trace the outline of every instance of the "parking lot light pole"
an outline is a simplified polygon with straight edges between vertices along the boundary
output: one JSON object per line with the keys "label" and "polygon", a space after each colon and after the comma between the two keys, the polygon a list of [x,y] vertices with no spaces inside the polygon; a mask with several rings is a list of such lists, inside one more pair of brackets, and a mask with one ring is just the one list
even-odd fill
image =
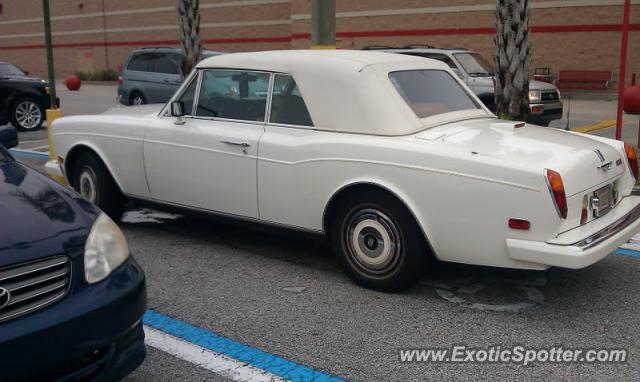
{"label": "parking lot light pole", "polygon": [[43,0],[43,14],[44,24],[45,40],[47,61],[48,77],[49,85],[50,89],[49,93],[50,97],[50,104],[52,109],[57,109],[56,98],[56,94],[53,53],[52,41],[50,17],[50,13],[49,0]]}
{"label": "parking lot light pole", "polygon": [[[47,131],[49,151],[49,158],[52,160],[56,158],[51,139],[52,123],[55,119],[62,117],[62,110],[58,108],[55,81],[55,77],[53,53],[52,38],[50,18],[50,13],[49,0],[43,0],[43,12],[45,39],[47,62],[49,88],[50,104],[50,108],[46,110]],[[54,176],[52,178],[61,183],[66,184],[66,181],[64,177]]]}
{"label": "parking lot light pole", "polygon": [[311,35],[312,41],[312,49],[336,49],[336,31],[335,0],[311,0],[311,27],[312,31]]}

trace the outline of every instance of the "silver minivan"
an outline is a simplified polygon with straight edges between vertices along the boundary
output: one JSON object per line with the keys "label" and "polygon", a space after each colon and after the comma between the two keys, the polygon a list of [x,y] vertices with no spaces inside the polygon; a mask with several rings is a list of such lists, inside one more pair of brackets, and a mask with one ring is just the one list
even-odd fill
{"label": "silver minivan", "polygon": [[[150,103],[164,103],[168,101],[184,80],[180,67],[181,63],[181,50],[173,47],[151,47],[134,50],[127,58],[122,67],[118,89],[118,101],[125,105],[138,105]],[[220,52],[205,50],[202,59],[221,54]]]}

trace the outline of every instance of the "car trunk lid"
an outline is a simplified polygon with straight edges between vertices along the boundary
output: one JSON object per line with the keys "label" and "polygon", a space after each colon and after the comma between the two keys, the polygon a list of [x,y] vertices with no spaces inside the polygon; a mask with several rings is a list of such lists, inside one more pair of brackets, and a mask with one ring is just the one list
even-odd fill
{"label": "car trunk lid", "polygon": [[439,140],[453,147],[465,149],[476,154],[518,164],[524,167],[539,169],[541,178],[545,168],[556,170],[562,177],[567,198],[597,186],[609,183],[621,176],[625,170],[622,155],[611,145],[592,139],[587,136],[556,129],[509,121],[502,121],[495,119],[476,119],[435,127],[417,135],[418,139]]}

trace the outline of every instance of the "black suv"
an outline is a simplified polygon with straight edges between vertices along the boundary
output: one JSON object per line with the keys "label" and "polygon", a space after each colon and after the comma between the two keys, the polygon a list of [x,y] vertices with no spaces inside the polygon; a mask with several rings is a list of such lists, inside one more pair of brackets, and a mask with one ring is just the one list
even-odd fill
{"label": "black suv", "polygon": [[12,64],[0,61],[0,126],[9,122],[17,129],[23,131],[30,131],[37,130],[42,124],[45,119],[45,110],[50,108],[49,93],[49,84],[40,78],[31,75]]}

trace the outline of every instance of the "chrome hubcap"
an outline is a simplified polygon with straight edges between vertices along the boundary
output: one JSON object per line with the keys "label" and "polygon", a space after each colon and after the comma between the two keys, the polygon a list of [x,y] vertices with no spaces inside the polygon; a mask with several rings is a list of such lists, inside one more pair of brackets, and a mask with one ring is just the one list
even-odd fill
{"label": "chrome hubcap", "polygon": [[363,209],[353,214],[347,225],[346,244],[349,256],[362,268],[370,273],[380,274],[385,273],[392,269],[396,266],[399,259],[401,244],[399,232],[394,222],[383,213],[375,209]]}
{"label": "chrome hubcap", "polygon": [[42,113],[39,107],[35,102],[31,101],[21,101],[17,106],[15,112],[15,117],[20,126],[26,129],[33,129],[39,126],[42,118]]}
{"label": "chrome hubcap", "polygon": [[140,96],[135,96],[133,99],[133,104],[136,105],[143,105],[144,103],[144,101],[142,97]]}
{"label": "chrome hubcap", "polygon": [[92,169],[88,168],[84,168],[81,172],[79,179],[79,192],[82,197],[94,203],[96,202],[97,192],[96,184],[97,184],[96,178],[95,174]]}

